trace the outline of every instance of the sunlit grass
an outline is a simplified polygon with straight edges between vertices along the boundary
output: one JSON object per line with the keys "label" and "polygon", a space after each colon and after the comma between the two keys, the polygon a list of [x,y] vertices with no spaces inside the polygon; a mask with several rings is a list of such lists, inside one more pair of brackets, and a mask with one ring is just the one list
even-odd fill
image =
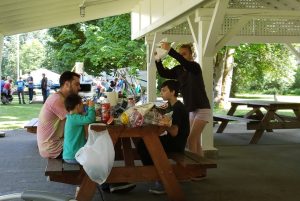
{"label": "sunlit grass", "polygon": [[[33,118],[34,118],[38,117],[40,110],[42,106],[42,103],[27,104],[20,104],[18,103],[18,99],[15,95],[12,103],[7,105],[0,104],[0,130],[7,130],[23,128],[25,124]],[[24,100],[28,103],[28,100]]]}

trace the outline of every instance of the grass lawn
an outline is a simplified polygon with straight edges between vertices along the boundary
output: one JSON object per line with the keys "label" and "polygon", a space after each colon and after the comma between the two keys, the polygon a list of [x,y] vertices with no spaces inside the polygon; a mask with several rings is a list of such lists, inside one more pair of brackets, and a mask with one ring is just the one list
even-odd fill
{"label": "grass lawn", "polygon": [[24,124],[31,120],[33,118],[34,118],[38,117],[40,110],[43,105],[42,103],[38,103],[28,104],[28,96],[24,98],[27,104],[19,104],[18,101],[18,97],[14,95],[14,99],[12,103],[7,105],[2,105],[4,104],[0,103],[0,130],[7,130],[14,129],[23,128]]}

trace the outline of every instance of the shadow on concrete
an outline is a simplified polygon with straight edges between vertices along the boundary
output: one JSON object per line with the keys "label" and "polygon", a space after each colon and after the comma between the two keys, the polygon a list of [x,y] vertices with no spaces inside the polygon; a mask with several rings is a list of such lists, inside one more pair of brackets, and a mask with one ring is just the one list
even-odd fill
{"label": "shadow on concrete", "polygon": [[[215,146],[218,150],[218,168],[208,170],[208,175],[207,179],[197,182],[185,182],[181,184],[187,201],[275,201],[279,200],[290,201],[298,200],[300,196],[299,186],[300,176],[300,129],[282,130],[275,130],[275,132],[264,134],[258,144],[254,145],[248,144],[252,136],[253,131],[247,131],[245,125],[241,124],[229,124],[226,129],[226,133],[220,134],[215,134]],[[6,132],[6,137],[0,139],[0,195],[22,192],[26,190],[35,190],[55,192],[74,196],[75,186],[47,181],[44,175],[44,169],[46,165],[46,160],[41,158],[38,153],[36,142],[36,136],[21,129]],[[148,193],[149,183],[139,183],[133,191],[127,194],[110,194],[104,193],[104,200],[109,201],[121,200],[124,201],[141,201],[154,201],[167,200],[167,196],[156,196]],[[99,193],[96,193],[93,200],[101,200]]]}

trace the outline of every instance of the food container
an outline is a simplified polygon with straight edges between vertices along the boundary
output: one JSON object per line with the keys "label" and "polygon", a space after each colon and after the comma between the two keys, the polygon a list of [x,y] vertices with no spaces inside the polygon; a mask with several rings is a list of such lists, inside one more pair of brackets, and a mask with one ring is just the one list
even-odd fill
{"label": "food container", "polygon": [[110,118],[111,114],[110,116],[110,103],[102,103],[101,106],[101,120],[103,123],[107,123],[107,122]]}

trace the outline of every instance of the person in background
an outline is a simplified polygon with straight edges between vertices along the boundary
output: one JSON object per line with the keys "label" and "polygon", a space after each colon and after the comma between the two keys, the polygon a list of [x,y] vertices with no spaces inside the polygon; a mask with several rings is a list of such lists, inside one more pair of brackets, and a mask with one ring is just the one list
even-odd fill
{"label": "person in background", "polygon": [[48,82],[46,75],[45,77],[45,73],[42,73],[41,87],[43,99],[43,102],[44,104],[47,98],[47,94]]}
{"label": "person in background", "polygon": [[64,105],[65,98],[71,94],[78,94],[80,89],[79,74],[69,71],[65,71],[60,77],[59,81],[60,87],[59,91],[51,95],[45,102],[40,112],[39,117],[39,122],[37,128],[37,142],[40,155],[44,158],[62,158],[63,142],[65,121],[67,113],[68,113]]}
{"label": "person in background", "polygon": [[111,92],[115,90],[116,83],[112,80],[110,82],[109,89],[108,87],[107,92]]}
{"label": "person in background", "polygon": [[2,76],[1,81],[1,94],[3,92],[3,88],[5,84],[5,78],[6,77]]}
{"label": "person in background", "polygon": [[103,94],[105,90],[105,88],[102,84],[102,83],[101,79],[97,79],[96,85],[97,89],[97,98],[99,99]]}
{"label": "person in background", "polygon": [[85,145],[86,141],[84,126],[95,122],[96,118],[95,111],[94,102],[89,100],[87,103],[88,109],[84,115],[84,108],[83,104],[82,99],[79,95],[75,94],[70,94],[72,95],[67,96],[64,102],[65,108],[70,113],[66,115],[66,121],[64,131],[63,155],[64,162],[75,164],[78,163],[75,158],[75,155],[78,150]]}
{"label": "person in background", "polygon": [[50,91],[52,86],[52,82],[51,81],[47,79],[47,84],[46,97],[48,98],[50,94]]}
{"label": "person in background", "polygon": [[[182,102],[180,102],[177,98],[179,90],[179,83],[174,80],[167,80],[162,84],[161,89],[161,95],[163,99],[168,101],[168,112],[173,111],[172,118],[172,123],[171,127],[166,127],[167,135],[162,135],[159,137],[162,145],[166,153],[175,152],[184,152],[184,151],[189,133],[189,116],[188,112]],[[152,165],[153,163],[148,151],[143,141],[142,140],[138,143],[137,148],[138,152],[141,158],[142,163],[145,165]],[[157,181],[154,186],[149,189],[149,192],[156,194],[161,194],[165,193],[164,189],[161,183]]]}
{"label": "person in background", "polygon": [[29,102],[30,105],[32,103],[33,97],[33,91],[34,87],[33,82],[33,78],[30,73],[29,71],[28,74],[27,80],[28,88]]}
{"label": "person in background", "polygon": [[10,79],[6,82],[5,83],[3,87],[3,93],[5,93],[7,95],[12,95],[12,79],[8,78]]}
{"label": "person in background", "polygon": [[140,96],[142,91],[141,86],[141,84],[137,81],[135,85],[134,84],[135,88],[135,92],[137,96]]}
{"label": "person in background", "polygon": [[204,79],[203,81],[202,71],[199,64],[193,61],[193,53],[191,45],[187,44],[181,45],[179,49],[179,53],[172,48],[171,49],[170,43],[162,42],[161,44],[161,48],[167,51],[169,55],[178,61],[180,64],[172,68],[164,68],[164,67],[160,58],[155,61],[158,72],[160,76],[169,79],[175,79],[179,81],[180,85],[180,91],[182,95],[184,104],[189,112],[190,126],[190,133],[188,139],[188,146],[189,150],[202,156],[204,155],[201,145],[201,134],[206,125],[210,121],[211,111],[209,101],[205,90]]}
{"label": "person in background", "polygon": [[26,104],[24,97],[24,93],[25,83],[22,79],[22,77],[19,77],[19,79],[16,83],[17,87],[18,98],[19,100],[19,104],[24,103],[22,104]]}

